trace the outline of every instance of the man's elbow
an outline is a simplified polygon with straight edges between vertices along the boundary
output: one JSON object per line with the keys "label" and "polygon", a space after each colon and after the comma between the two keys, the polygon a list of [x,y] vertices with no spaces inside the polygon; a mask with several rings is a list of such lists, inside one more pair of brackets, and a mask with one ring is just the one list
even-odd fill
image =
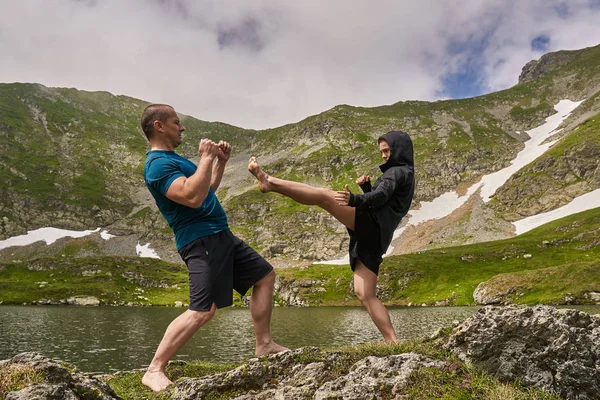
{"label": "man's elbow", "polygon": [[195,208],[199,208],[205,200],[206,196],[197,196],[191,200],[190,203],[190,207]]}
{"label": "man's elbow", "polygon": [[194,194],[194,195],[185,196],[180,203],[188,207],[193,208],[197,208],[201,206],[206,197],[206,193],[205,195],[198,194]]}

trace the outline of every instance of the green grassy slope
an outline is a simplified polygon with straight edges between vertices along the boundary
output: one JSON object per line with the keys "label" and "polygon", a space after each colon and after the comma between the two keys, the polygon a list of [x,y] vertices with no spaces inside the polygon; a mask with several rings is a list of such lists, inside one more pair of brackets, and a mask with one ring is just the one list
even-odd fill
{"label": "green grassy slope", "polygon": [[[479,283],[492,279],[493,287],[507,294],[506,299],[514,303],[537,304],[562,304],[566,302],[586,303],[585,293],[600,291],[600,207],[552,222],[512,239],[429,251],[386,258],[380,272],[378,296],[388,305],[424,304],[474,305],[473,292]],[[87,257],[75,258],[66,256],[0,264],[0,300],[6,304],[30,303],[45,300],[60,301],[72,296],[95,296],[104,304],[121,304],[132,302],[136,304],[173,305],[175,301],[187,302],[187,274],[185,266],[147,258],[103,257]],[[359,305],[358,301],[350,290],[352,274],[348,266],[313,265],[307,268],[286,268],[277,270],[281,288],[276,294],[276,301],[285,304],[283,293],[297,287],[299,296],[311,305]]]}
{"label": "green grassy slope", "polygon": [[[14,83],[0,85],[0,207],[0,238],[25,232],[23,228],[36,228],[49,225],[68,228],[83,228],[108,225],[126,217],[138,204],[136,191],[144,190],[142,175],[143,162],[148,148],[147,141],[139,127],[139,119],[146,102],[123,96],[117,96],[104,92],[88,92],[71,89],[48,88],[41,85]],[[247,145],[248,135],[240,135],[242,129],[220,123],[209,123],[185,116],[185,121],[194,133],[214,139],[223,137],[240,147]],[[191,156],[197,153],[193,143],[187,143],[181,150]]]}

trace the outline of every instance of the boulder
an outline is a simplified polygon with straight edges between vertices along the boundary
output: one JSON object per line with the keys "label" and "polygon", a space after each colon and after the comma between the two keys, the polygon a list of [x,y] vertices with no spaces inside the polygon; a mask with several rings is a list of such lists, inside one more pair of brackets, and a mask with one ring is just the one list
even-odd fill
{"label": "boulder", "polygon": [[474,301],[479,305],[487,305],[500,304],[504,301],[506,292],[501,293],[497,291],[489,281],[480,282],[476,288],[473,294]]}
{"label": "boulder", "polygon": [[521,306],[512,306],[504,307],[488,306],[481,309],[455,329],[445,346],[465,361],[474,363],[493,376],[507,382],[518,380],[524,385],[537,387],[554,392],[567,399],[587,400],[597,399],[600,392],[600,318],[572,309],[558,309],[553,307],[540,305],[535,307]]}
{"label": "boulder", "polygon": [[19,354],[8,360],[0,361],[1,368],[8,368],[13,365],[30,367],[42,376],[45,382],[41,383],[34,383],[18,391],[9,392],[5,400],[93,400],[110,400],[121,399],[107,384],[86,374],[71,372],[57,362],[36,353],[30,352]]}

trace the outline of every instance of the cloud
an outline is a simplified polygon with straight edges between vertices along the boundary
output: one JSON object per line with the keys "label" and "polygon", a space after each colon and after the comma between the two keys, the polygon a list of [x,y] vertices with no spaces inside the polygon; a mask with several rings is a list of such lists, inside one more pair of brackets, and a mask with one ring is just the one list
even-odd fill
{"label": "cloud", "polygon": [[595,1],[486,1],[472,0],[404,2],[385,0],[375,2],[330,0],[326,2],[311,0],[300,2],[256,0],[225,2],[214,0],[143,0],[66,1],[24,0],[0,3],[3,23],[0,27],[0,79],[5,82],[38,82],[49,86],[72,87],[87,90],[105,90],[154,102],[171,103],[181,112],[206,120],[217,120],[249,128],[266,128],[297,121],[340,104],[374,106],[414,99],[426,100],[477,95],[515,85],[523,64],[548,51],[586,47],[600,43],[600,9]]}

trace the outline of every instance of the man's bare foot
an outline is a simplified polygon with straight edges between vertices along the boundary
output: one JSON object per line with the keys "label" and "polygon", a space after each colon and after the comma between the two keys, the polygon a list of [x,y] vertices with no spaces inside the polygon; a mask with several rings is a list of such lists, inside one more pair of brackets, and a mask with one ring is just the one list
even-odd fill
{"label": "man's bare foot", "polygon": [[172,381],[168,379],[166,375],[161,371],[153,372],[147,371],[142,379],[142,383],[148,387],[155,392],[158,392],[163,390],[173,383]]}
{"label": "man's bare foot", "polygon": [[272,341],[269,344],[257,345],[255,355],[258,357],[265,355],[275,354],[278,353],[289,350],[289,349],[283,346],[279,345]]}
{"label": "man's bare foot", "polygon": [[264,193],[270,191],[270,186],[268,180],[268,175],[263,172],[259,165],[256,157],[251,157],[248,166],[248,170],[257,178],[259,185],[259,189]]}

